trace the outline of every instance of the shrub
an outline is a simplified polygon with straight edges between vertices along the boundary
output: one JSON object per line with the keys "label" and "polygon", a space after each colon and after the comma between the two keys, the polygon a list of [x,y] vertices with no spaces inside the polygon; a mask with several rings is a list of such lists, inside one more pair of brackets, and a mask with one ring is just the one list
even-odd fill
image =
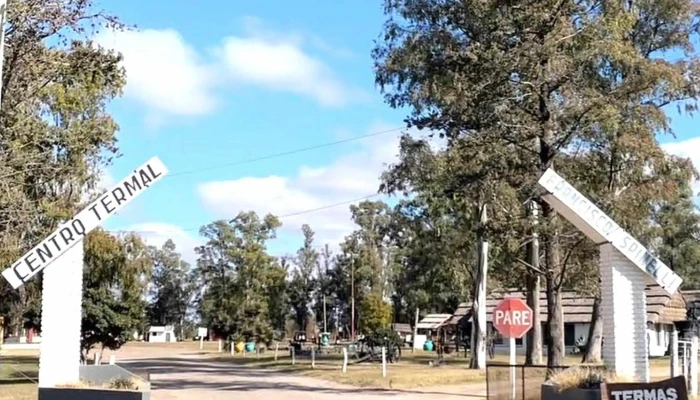
{"label": "shrub", "polygon": [[559,391],[576,388],[583,389],[599,389],[602,383],[629,382],[633,380],[613,374],[601,368],[581,367],[571,367],[552,376],[549,381],[552,385],[556,386]]}
{"label": "shrub", "polygon": [[112,380],[108,383],[107,388],[111,389],[124,390],[135,390],[139,388],[137,386],[130,377],[120,377],[120,378],[116,378]]}

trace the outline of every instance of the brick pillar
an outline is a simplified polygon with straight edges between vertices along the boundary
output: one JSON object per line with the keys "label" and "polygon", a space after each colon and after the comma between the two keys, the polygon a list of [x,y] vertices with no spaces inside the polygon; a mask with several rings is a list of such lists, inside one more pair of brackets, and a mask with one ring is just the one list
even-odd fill
{"label": "brick pillar", "polygon": [[39,380],[39,387],[54,387],[61,384],[70,384],[79,382],[82,290],[84,243],[80,240],[43,271],[42,312],[42,340],[40,345]]}
{"label": "brick pillar", "polygon": [[649,382],[648,344],[646,337],[646,274],[636,266],[610,244],[605,244],[600,247],[601,299],[601,310],[603,321],[603,332],[604,338],[603,359],[606,366],[620,376],[633,377],[640,382]]}

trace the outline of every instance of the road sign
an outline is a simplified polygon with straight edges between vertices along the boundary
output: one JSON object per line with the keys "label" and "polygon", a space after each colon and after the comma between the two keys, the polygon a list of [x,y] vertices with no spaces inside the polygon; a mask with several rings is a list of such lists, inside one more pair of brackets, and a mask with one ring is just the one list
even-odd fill
{"label": "road sign", "polygon": [[126,178],[109,190],[67,222],[63,224],[55,231],[8,268],[1,273],[14,289],[17,289],[67,251],[88,233],[103,223],[109,218],[160,179],[168,173],[167,169],[158,157],[153,157]]}
{"label": "road sign", "polygon": [[495,328],[506,338],[522,338],[532,327],[533,321],[532,317],[533,313],[529,306],[519,298],[505,298],[493,309],[492,322]]}

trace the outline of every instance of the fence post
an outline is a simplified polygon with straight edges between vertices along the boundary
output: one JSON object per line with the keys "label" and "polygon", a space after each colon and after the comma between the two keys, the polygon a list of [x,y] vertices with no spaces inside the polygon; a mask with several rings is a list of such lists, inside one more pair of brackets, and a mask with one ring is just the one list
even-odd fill
{"label": "fence post", "polygon": [[203,348],[203,343],[204,337],[200,335],[200,350],[204,349]]}
{"label": "fence post", "polygon": [[110,355],[109,360],[109,365],[115,365],[116,363],[116,356],[114,355]]}
{"label": "fence post", "polygon": [[689,375],[687,378],[690,384],[689,387],[690,394],[693,396],[697,396],[698,392],[698,337],[695,333],[691,340],[690,357],[689,364]]}
{"label": "fence post", "polygon": [[311,349],[311,366],[313,370],[315,367],[315,349],[313,346]]}
{"label": "fence post", "polygon": [[292,365],[295,365],[295,349],[293,346],[291,347],[290,348],[292,360]]}
{"label": "fence post", "polygon": [[278,359],[278,353],[279,347],[279,343],[275,343],[275,350],[274,357],[274,361],[277,361]]}
{"label": "fence post", "polygon": [[678,332],[674,327],[671,333],[670,354],[671,352],[671,378],[675,377],[679,375],[679,359],[678,354],[679,352],[678,339],[679,341]]}
{"label": "fence post", "polygon": [[222,339],[219,339],[218,344],[218,352],[221,353],[223,348],[222,341]]}
{"label": "fence post", "polygon": [[343,359],[342,372],[345,373],[347,372],[347,367],[348,359],[347,348],[345,347],[343,347]]}
{"label": "fence post", "polygon": [[386,378],[386,372],[387,374],[386,367],[386,348],[384,347],[381,348],[382,362],[382,377],[385,378]]}

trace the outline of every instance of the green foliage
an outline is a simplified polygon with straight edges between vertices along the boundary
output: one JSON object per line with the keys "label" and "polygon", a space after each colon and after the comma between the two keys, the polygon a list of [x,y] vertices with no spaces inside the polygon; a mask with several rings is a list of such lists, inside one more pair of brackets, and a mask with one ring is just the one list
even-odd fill
{"label": "green foliage", "polygon": [[376,294],[372,293],[366,295],[362,298],[360,310],[360,325],[364,333],[371,335],[377,332],[389,330],[392,320],[392,312],[391,305],[383,300],[381,297]]}
{"label": "green foliage", "polygon": [[[40,0],[10,1],[5,28],[5,46],[3,71],[2,104],[0,111],[0,231],[0,263],[7,266],[54,230],[60,221],[72,217],[79,206],[84,190],[95,186],[100,168],[108,164],[117,152],[115,132],[118,126],[106,110],[107,103],[120,94],[125,82],[124,70],[120,67],[121,56],[93,46],[89,41],[92,32],[84,31],[87,26],[123,28],[117,18],[95,8],[92,0],[70,0],[53,3]],[[14,290],[3,280],[0,284],[0,313],[8,317],[8,324],[14,327],[37,325],[41,280],[39,276],[19,290]]]}
{"label": "green foliage", "polygon": [[[591,276],[587,258],[593,249],[541,199],[536,183],[542,172],[553,165],[621,223],[650,244],[657,238],[647,224],[656,209],[675,196],[681,175],[691,179],[687,161],[667,156],[659,146],[657,135],[671,132],[665,105],[682,105],[687,112],[695,112],[700,83],[700,63],[692,55],[693,45],[690,38],[697,30],[697,8],[693,0],[627,1],[517,1],[505,7],[499,0],[475,1],[385,0],[387,18],[382,37],[374,51],[376,79],[392,108],[409,108],[408,125],[428,129],[446,139],[444,154],[447,163],[427,164],[409,154],[402,154],[401,163],[388,174],[388,193],[419,188],[418,192],[449,198],[453,193],[467,193],[467,206],[494,203],[495,214],[486,229],[491,243],[497,243],[509,267],[528,264],[522,261],[522,241],[535,226],[522,217],[529,199],[538,199],[542,212],[536,224],[544,253],[537,273],[543,276],[553,312],[547,314],[550,334],[548,363],[563,363],[563,325],[560,305],[556,304],[561,290],[574,280],[570,272]],[[432,190],[419,189],[420,175],[435,185]],[[682,50],[684,55],[672,59],[659,57],[664,53]],[[452,173],[446,176],[435,174],[436,165]],[[420,144],[413,144],[409,153],[417,155]],[[454,219],[467,212],[449,213]],[[593,279],[588,282],[590,290],[598,283]]]}
{"label": "green foliage", "polygon": [[302,231],[304,238],[303,246],[297,251],[297,255],[295,259],[295,267],[292,272],[290,281],[287,288],[289,303],[294,311],[295,322],[301,329],[305,329],[309,320],[309,315],[312,301],[317,282],[313,274],[318,271],[320,254],[314,248],[314,231],[307,225],[302,225]]}
{"label": "green foliage", "polygon": [[149,311],[150,324],[159,326],[168,325],[179,325],[184,319],[195,288],[190,280],[191,276],[188,274],[189,266],[186,262],[182,261],[180,254],[176,252],[176,246],[172,240],[167,240],[160,249],[151,248],[154,265],[153,270],[151,293],[152,300]]}
{"label": "green foliage", "polygon": [[135,329],[140,329],[144,322],[146,304],[143,299],[145,285],[135,284],[141,276],[148,275],[151,265],[140,257],[134,257],[135,254],[144,254],[145,245],[136,237],[130,236],[120,239],[98,228],[87,235],[85,239],[85,254],[84,258],[81,350],[84,357],[98,343],[102,349],[107,348],[116,350],[129,340]]}
{"label": "green foliage", "polygon": [[266,242],[275,238],[275,232],[281,225],[278,219],[268,214],[264,219],[260,219],[255,212],[243,212],[230,221],[217,221],[202,228],[200,232],[208,241],[205,245],[196,249],[198,255],[197,272],[201,277],[204,290],[199,311],[203,321],[218,335],[234,339],[270,341],[273,335],[270,306],[280,304],[279,297],[284,295],[278,291],[285,277],[285,270],[278,264],[276,259],[266,253]]}

